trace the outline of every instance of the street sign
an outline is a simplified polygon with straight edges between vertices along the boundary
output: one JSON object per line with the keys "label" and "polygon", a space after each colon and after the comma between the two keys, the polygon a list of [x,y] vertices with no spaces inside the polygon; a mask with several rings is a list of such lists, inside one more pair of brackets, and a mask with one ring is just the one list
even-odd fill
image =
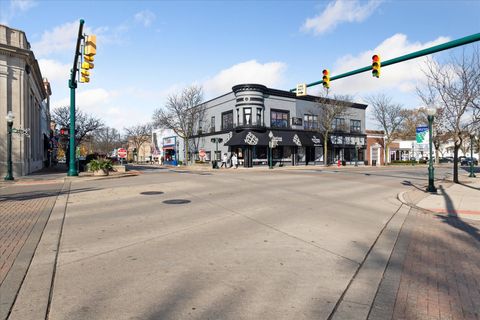
{"label": "street sign", "polygon": [[200,149],[199,153],[199,157],[203,158],[204,157],[206,156],[206,153],[204,149]]}
{"label": "street sign", "polygon": [[119,148],[117,152],[118,157],[124,159],[127,157],[127,150],[123,148]]}
{"label": "street sign", "polygon": [[297,96],[306,96],[307,94],[307,85],[304,83],[300,84],[297,84],[296,95]]}

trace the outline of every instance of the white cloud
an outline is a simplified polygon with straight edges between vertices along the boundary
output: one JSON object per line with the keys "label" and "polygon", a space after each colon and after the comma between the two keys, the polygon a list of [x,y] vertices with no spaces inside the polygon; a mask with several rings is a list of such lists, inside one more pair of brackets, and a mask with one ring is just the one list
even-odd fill
{"label": "white cloud", "polygon": [[148,10],[144,10],[139,12],[134,15],[134,20],[139,23],[143,24],[145,27],[149,27],[152,24],[156,17],[154,13]]}
{"label": "white cloud", "polygon": [[71,64],[63,64],[58,61],[50,59],[39,59],[38,61],[42,75],[42,76],[46,78],[51,82],[62,81],[66,84],[70,76]]}
{"label": "white cloud", "polygon": [[[131,91],[127,90],[118,91],[103,89],[105,88],[87,89],[79,88],[76,93],[76,107],[82,111],[100,118],[108,126],[121,130],[125,127],[138,123],[145,123],[151,120],[153,112],[153,107],[141,107],[142,103],[135,99],[131,99],[130,95]],[[59,100],[52,100],[51,104],[54,108],[70,105],[70,101],[69,96]],[[139,104],[132,107],[132,100]]]}
{"label": "white cloud", "polygon": [[[360,93],[364,96],[385,90],[389,90],[392,94],[397,94],[414,93],[416,86],[426,80],[422,70],[427,57],[422,57],[416,59],[410,60],[385,67],[382,67],[380,78],[378,79],[371,76],[371,72],[366,72],[353,76],[337,80],[331,82],[331,89],[332,93],[350,94],[358,96]],[[374,49],[363,52],[355,56],[350,55],[339,58],[336,62],[335,66],[332,70],[331,75],[333,76],[371,65],[371,58],[373,54],[380,54],[381,62],[449,41],[448,37],[440,37],[432,41],[423,43],[417,42],[409,42],[406,35],[402,34],[396,34],[385,40]]]}
{"label": "white cloud", "polygon": [[0,0],[0,23],[3,24],[8,25],[10,20],[14,18],[15,16],[27,11],[37,5],[37,2],[32,0],[10,0],[7,6],[6,1]]}
{"label": "white cloud", "polygon": [[256,83],[265,85],[271,87],[278,87],[282,85],[284,81],[284,73],[286,69],[286,64],[282,62],[271,62],[263,64],[259,63],[255,60],[251,60],[249,61],[243,62],[221,71],[211,78],[203,82],[203,86],[206,96],[211,97],[231,91],[232,86],[243,83]]}
{"label": "white cloud", "polygon": [[346,22],[361,22],[370,16],[381,3],[381,0],[369,0],[366,4],[362,5],[359,0],[335,0],[334,2],[330,2],[322,13],[312,18],[308,18],[302,26],[302,30],[305,32],[313,31],[316,36],[332,30],[339,24]]}
{"label": "white cloud", "polygon": [[14,0],[11,2],[11,6],[13,10],[27,11],[28,10],[36,6],[37,4],[35,1],[31,0]]}
{"label": "white cloud", "polygon": [[32,49],[37,56],[47,56],[54,53],[62,52],[67,51],[72,51],[72,57],[75,50],[76,40],[78,35],[79,23],[78,21],[74,21],[55,27],[51,30],[44,31],[41,37],[40,41],[32,43]]}

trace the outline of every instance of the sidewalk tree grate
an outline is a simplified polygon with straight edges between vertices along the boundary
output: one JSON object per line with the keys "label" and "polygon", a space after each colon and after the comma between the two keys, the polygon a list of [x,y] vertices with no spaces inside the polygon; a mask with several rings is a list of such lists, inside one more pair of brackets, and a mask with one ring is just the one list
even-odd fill
{"label": "sidewalk tree grate", "polygon": [[167,200],[163,201],[163,203],[168,204],[184,204],[192,202],[190,200],[182,199],[170,199],[172,200]]}
{"label": "sidewalk tree grate", "polygon": [[139,193],[142,195],[160,195],[164,193],[165,192],[159,191],[146,191],[144,192]]}

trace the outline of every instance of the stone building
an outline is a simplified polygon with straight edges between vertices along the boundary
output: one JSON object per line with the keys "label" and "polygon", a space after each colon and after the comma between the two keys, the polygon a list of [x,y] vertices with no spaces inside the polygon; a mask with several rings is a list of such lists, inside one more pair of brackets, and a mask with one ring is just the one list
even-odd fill
{"label": "stone building", "polygon": [[7,156],[6,152],[7,140],[7,124],[5,118],[8,111],[12,111],[14,116],[13,129],[29,129],[30,136],[14,133],[12,137],[12,157],[14,177],[22,176],[41,169],[49,163],[51,134],[50,125],[50,113],[49,98],[51,91],[48,81],[43,78],[37,61],[24,32],[0,24],[0,176],[5,177]]}

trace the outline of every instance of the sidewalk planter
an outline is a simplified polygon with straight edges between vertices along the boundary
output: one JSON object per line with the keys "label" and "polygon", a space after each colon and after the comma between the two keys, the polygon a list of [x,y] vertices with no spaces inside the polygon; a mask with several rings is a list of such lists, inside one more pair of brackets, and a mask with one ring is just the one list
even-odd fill
{"label": "sidewalk planter", "polygon": [[88,164],[87,166],[89,171],[92,171],[94,176],[105,176],[109,175],[109,171],[113,169],[112,161],[108,160],[91,160]]}

